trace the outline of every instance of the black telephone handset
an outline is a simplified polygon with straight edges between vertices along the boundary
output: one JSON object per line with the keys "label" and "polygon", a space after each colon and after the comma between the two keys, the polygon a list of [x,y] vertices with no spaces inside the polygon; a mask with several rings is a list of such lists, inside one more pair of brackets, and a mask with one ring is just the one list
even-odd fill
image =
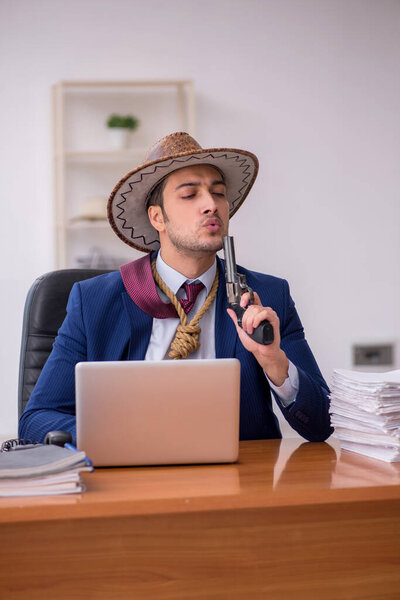
{"label": "black telephone handset", "polygon": [[63,447],[66,442],[72,444],[72,436],[69,432],[57,430],[55,430],[47,433],[44,439],[44,444],[52,444]]}

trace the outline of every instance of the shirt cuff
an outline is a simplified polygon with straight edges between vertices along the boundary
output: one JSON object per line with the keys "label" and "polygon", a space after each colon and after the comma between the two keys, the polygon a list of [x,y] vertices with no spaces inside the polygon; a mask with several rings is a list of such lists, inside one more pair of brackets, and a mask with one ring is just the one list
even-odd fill
{"label": "shirt cuff", "polygon": [[299,377],[297,367],[289,360],[288,376],[282,385],[278,387],[272,383],[268,377],[265,372],[264,372],[268,380],[270,387],[275,393],[281,403],[285,408],[291,405],[296,399],[297,394],[299,387]]}

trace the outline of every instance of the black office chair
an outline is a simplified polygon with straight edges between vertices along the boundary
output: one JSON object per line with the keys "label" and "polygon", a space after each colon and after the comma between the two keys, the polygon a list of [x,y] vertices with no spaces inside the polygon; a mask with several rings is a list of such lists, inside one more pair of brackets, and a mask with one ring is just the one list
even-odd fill
{"label": "black office chair", "polygon": [[109,272],[111,270],[85,269],[65,269],[46,273],[35,280],[28,293],[24,310],[19,371],[18,400],[18,418],[22,414],[39,377],[41,371],[51,351],[57,332],[65,317],[68,298],[72,287],[75,282],[87,279]]}

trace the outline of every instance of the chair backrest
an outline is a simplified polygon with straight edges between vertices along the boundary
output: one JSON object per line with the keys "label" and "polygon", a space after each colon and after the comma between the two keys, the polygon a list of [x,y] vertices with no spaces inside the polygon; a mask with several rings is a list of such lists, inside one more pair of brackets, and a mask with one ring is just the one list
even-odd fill
{"label": "chair backrest", "polygon": [[64,269],[47,273],[37,278],[29,290],[25,304],[23,322],[19,371],[18,400],[18,416],[20,417],[23,412],[43,367],[52,349],[53,343],[59,329],[65,317],[68,298],[72,287],[75,282],[87,279],[109,272],[111,270],[89,269]]}

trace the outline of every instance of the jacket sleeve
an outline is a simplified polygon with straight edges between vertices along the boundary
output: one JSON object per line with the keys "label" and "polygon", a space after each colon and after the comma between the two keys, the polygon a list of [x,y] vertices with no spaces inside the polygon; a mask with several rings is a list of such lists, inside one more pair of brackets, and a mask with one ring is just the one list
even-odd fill
{"label": "jacket sleeve", "polygon": [[78,362],[87,360],[87,349],[85,328],[82,313],[81,294],[79,284],[75,283],[71,291],[67,307],[67,315],[59,331],[54,343],[52,352],[43,368],[23,414],[20,419],[19,428],[19,436],[37,441],[43,442],[45,435],[51,430],[62,430],[71,433],[75,444],[76,442],[75,395],[75,366]]}
{"label": "jacket sleeve", "polygon": [[273,391],[274,396],[285,418],[296,431],[309,441],[323,441],[329,437],[333,431],[330,425],[329,410],[329,389],[322,375],[304,335],[304,330],[289,291],[289,286],[284,280],[284,310],[281,320],[281,347],[287,356],[298,369],[299,379],[299,389],[294,403],[285,408]]}

